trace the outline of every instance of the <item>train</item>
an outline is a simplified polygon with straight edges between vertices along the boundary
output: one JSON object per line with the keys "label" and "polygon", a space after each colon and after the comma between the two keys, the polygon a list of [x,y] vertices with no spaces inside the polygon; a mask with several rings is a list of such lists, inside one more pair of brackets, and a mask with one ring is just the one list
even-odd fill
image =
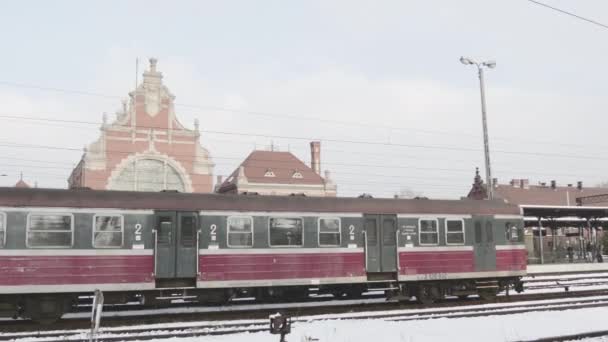
{"label": "train", "polygon": [[90,295],[96,290],[103,291],[106,303],[122,303],[137,300],[146,305],[156,305],[165,300],[186,298],[205,304],[219,304],[243,296],[261,301],[306,298],[311,291],[343,298],[355,298],[370,290],[383,291],[388,298],[413,298],[427,305],[446,296],[466,297],[473,294],[489,300],[505,289],[523,290],[521,279],[526,273],[526,251],[523,241],[523,218],[519,207],[499,200],[456,200],[275,196],[200,193],[107,191],[83,189],[0,188],[0,316],[28,318],[40,322],[52,322],[71,310],[79,297]]}

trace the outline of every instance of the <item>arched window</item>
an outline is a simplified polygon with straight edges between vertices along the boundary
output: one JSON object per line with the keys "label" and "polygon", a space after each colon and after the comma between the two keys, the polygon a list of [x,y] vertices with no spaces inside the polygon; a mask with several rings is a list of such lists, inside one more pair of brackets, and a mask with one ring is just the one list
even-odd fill
{"label": "arched window", "polygon": [[109,186],[109,190],[124,190],[147,191],[176,190],[180,192],[185,192],[185,187],[184,182],[181,176],[175,168],[165,161],[154,159],[139,159],[131,162],[122,169],[120,173]]}

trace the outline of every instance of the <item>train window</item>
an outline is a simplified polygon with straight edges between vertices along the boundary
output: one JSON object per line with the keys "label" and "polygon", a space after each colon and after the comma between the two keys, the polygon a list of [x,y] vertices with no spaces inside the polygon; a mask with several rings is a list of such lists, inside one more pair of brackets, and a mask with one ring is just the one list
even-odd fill
{"label": "train window", "polygon": [[516,242],[519,241],[519,232],[517,226],[509,222],[508,221],[505,225],[505,229],[506,241]]}
{"label": "train window", "polygon": [[253,219],[250,217],[234,216],[228,218],[228,224],[227,243],[228,247],[253,247]]}
{"label": "train window", "polygon": [[481,222],[475,222],[475,243],[479,244],[480,243],[482,242],[482,231]]}
{"label": "train window", "polygon": [[339,218],[319,218],[318,223],[318,238],[319,246],[340,246],[341,240],[341,222]]}
{"label": "train window", "polygon": [[493,230],[492,223],[489,221],[487,221],[485,226],[486,232],[486,242],[490,243],[493,242]]}
{"label": "train window", "polygon": [[438,221],[435,219],[419,219],[419,245],[438,245]]}
{"label": "train window", "polygon": [[30,214],[28,217],[26,244],[28,248],[67,247],[71,247],[73,238],[73,216],[70,214]]}
{"label": "train window", "polygon": [[367,240],[367,244],[373,246],[377,244],[377,234],[376,219],[366,219],[365,224],[365,231]]}
{"label": "train window", "polygon": [[0,248],[4,246],[5,245],[6,237],[6,214],[1,212],[0,213]]}
{"label": "train window", "polygon": [[194,247],[196,243],[197,234],[196,229],[196,218],[193,216],[181,216],[180,235],[180,240],[181,246],[186,247]]}
{"label": "train window", "polygon": [[173,243],[172,234],[173,228],[172,217],[159,217],[158,222],[159,220],[159,225],[158,232],[157,243],[163,245],[170,245]]}
{"label": "train window", "polygon": [[303,218],[296,218],[280,217],[278,218],[270,218],[269,223],[269,246],[303,246]]}
{"label": "train window", "polygon": [[446,220],[446,244],[451,245],[460,245],[464,244],[465,240],[464,225],[464,220]]}
{"label": "train window", "polygon": [[93,230],[93,247],[98,248],[104,248],[121,247],[123,244],[123,217],[119,215],[95,215],[93,222],[94,223]]}
{"label": "train window", "polygon": [[383,246],[395,246],[397,242],[395,219],[384,219],[382,228],[383,230]]}

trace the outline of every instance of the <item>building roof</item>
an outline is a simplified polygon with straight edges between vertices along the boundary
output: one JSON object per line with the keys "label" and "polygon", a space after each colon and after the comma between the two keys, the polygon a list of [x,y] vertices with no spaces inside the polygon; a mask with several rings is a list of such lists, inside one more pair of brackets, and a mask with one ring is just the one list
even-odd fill
{"label": "building roof", "polygon": [[222,184],[220,190],[236,183],[237,179],[244,175],[248,183],[279,184],[292,184],[323,185],[324,179],[303,162],[290,152],[274,151],[265,151],[257,150],[252,152]]}
{"label": "building roof", "polygon": [[24,179],[20,179],[15,185],[14,187],[19,188],[30,188],[30,186],[24,181],[22,180]]}
{"label": "building roof", "polygon": [[[508,185],[500,184],[495,186],[494,191],[495,197],[501,198],[510,203],[521,205],[565,206],[577,206],[576,198],[582,197],[608,194],[608,188],[591,187],[587,188],[581,186],[580,190],[577,186],[557,186],[553,187],[549,185],[524,185],[511,182],[515,185]],[[598,203],[589,205],[593,206],[606,206],[608,203]]]}

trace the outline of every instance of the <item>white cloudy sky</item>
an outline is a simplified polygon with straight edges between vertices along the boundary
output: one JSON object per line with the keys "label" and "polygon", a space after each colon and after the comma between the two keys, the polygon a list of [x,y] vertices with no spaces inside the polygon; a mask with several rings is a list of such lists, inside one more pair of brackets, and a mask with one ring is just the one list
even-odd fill
{"label": "white cloudy sky", "polygon": [[[80,157],[80,149],[98,136],[98,125],[26,121],[5,116],[22,116],[100,122],[104,111],[113,115],[135,83],[135,58],[157,57],[167,85],[177,97],[177,115],[189,127],[196,117],[200,120],[204,143],[217,163],[216,174],[228,175],[253,148],[268,146],[272,138],[238,135],[248,133],[288,137],[272,139],[274,143],[309,161],[308,140],[322,139],[322,168],[331,170],[341,195],[350,196],[365,192],[387,197],[405,187],[432,197],[454,198],[467,194],[476,166],[483,167],[479,90],[475,70],[458,63],[460,55],[496,60],[499,66],[486,74],[493,171],[502,183],[512,178],[529,178],[533,183],[555,179],[561,184],[582,181],[589,186],[608,179],[606,98],[608,31],[522,0],[484,0],[312,1],[3,1],[0,5],[0,28],[3,46],[0,56],[0,155],[0,185],[13,185],[22,170],[27,181],[47,187],[65,187],[70,170]],[[550,4],[608,23],[608,4],[604,1],[545,0]]]}

